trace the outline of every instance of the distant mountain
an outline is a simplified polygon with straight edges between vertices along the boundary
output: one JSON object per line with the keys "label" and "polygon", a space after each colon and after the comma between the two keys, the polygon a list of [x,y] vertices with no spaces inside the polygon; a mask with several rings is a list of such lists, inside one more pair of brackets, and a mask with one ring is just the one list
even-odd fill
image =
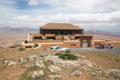
{"label": "distant mountain", "polygon": [[85,31],[85,33],[93,34],[100,35],[104,35],[111,36],[120,37],[120,34],[111,32],[106,31],[96,30],[90,29],[92,30]]}
{"label": "distant mountain", "polygon": [[29,36],[26,34],[31,33],[39,33],[39,29],[29,28],[24,28],[26,27],[22,28],[18,28],[6,27],[1,27],[0,30],[0,47],[7,47],[15,44],[19,44],[24,41],[27,40],[27,36]]}
{"label": "distant mountain", "polygon": [[4,27],[0,28],[0,35],[3,35],[1,36],[6,35],[27,35],[29,33],[39,33],[39,29],[29,28],[24,28],[26,27],[22,28],[15,28],[7,27]]}

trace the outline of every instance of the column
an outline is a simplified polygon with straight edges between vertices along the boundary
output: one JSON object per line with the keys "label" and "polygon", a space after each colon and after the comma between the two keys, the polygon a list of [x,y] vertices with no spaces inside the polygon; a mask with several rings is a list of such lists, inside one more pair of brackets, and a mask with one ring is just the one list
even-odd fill
{"label": "column", "polygon": [[80,40],[80,47],[83,47],[83,40]]}
{"label": "column", "polygon": [[88,40],[88,47],[91,47],[91,40]]}

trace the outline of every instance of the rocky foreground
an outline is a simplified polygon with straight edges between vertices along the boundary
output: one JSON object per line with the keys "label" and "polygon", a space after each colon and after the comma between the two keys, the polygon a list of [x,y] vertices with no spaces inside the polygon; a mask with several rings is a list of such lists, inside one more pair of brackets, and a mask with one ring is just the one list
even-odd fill
{"label": "rocky foreground", "polygon": [[3,61],[3,65],[4,64],[8,67],[18,65],[16,64],[20,64],[22,68],[26,68],[26,71],[20,75],[19,79],[22,80],[81,80],[79,79],[86,80],[109,80],[120,79],[120,70],[114,69],[110,69],[106,71],[103,69],[99,67],[98,67],[96,63],[93,63],[88,60],[86,56],[83,56],[79,54],[76,54],[76,55],[78,58],[78,60],[63,60],[59,58],[56,55],[47,53],[42,53],[40,54],[36,54],[30,55],[25,58],[22,57],[16,62],[12,60],[7,60]]}

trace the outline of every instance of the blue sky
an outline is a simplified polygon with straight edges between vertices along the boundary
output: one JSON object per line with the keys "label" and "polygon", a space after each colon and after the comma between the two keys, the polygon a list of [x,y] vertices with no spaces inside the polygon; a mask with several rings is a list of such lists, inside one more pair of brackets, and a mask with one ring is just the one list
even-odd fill
{"label": "blue sky", "polygon": [[0,27],[4,27],[8,26],[13,27],[23,27],[38,28],[43,25],[50,22],[63,23],[71,23],[80,27],[84,28],[85,30],[94,29],[102,30],[106,31],[119,32],[120,34],[120,0],[0,0]]}

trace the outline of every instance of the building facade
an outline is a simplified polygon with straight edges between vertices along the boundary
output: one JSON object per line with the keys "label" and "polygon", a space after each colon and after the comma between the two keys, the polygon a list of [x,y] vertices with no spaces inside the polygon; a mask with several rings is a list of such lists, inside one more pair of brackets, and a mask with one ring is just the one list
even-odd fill
{"label": "building facade", "polygon": [[92,35],[84,34],[84,29],[81,28],[77,26],[71,25],[73,24],[65,23],[49,23],[47,24],[46,24],[40,27],[40,33],[38,34],[29,33],[28,36],[28,43],[39,43],[43,46],[42,47],[46,48],[52,46],[59,45],[63,47],[75,48],[78,47],[78,48],[83,47],[84,40],[87,40],[88,44],[87,47],[91,47],[91,43]]}

